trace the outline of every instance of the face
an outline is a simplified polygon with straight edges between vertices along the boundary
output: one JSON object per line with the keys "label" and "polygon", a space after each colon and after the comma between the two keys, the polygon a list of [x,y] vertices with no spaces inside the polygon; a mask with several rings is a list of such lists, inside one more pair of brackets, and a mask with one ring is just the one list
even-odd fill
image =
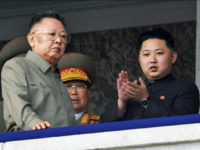
{"label": "face", "polygon": [[64,52],[66,47],[67,40],[65,40],[67,33],[64,26],[63,25],[59,20],[52,18],[43,18],[39,23],[35,24],[30,33],[28,34],[27,38],[31,47],[32,47],[32,50],[41,56],[50,63],[52,64],[56,64],[59,59],[60,59]]}
{"label": "face", "polygon": [[146,39],[142,44],[139,56],[139,59],[140,65],[145,76],[150,80],[156,80],[160,79],[164,77],[170,73],[172,68],[172,64],[174,64],[177,58],[177,54],[175,51],[171,51],[167,46],[165,42],[165,40],[157,39]]}
{"label": "face", "polygon": [[70,97],[71,97],[74,109],[76,113],[79,113],[85,110],[88,106],[90,100],[91,94],[91,93],[90,89],[88,89],[86,84],[84,82],[78,81],[73,81],[65,83],[64,83],[68,92]]}

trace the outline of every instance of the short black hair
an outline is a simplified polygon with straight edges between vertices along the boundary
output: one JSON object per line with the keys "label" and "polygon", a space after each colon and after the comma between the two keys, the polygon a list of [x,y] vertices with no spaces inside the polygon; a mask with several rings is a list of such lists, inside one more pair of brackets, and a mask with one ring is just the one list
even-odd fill
{"label": "short black hair", "polygon": [[153,29],[152,31],[147,31],[141,34],[138,39],[138,51],[140,51],[142,44],[145,40],[152,39],[158,39],[165,40],[166,44],[166,45],[170,50],[175,51],[174,39],[172,35],[167,31],[161,28],[155,28],[157,29]]}
{"label": "short black hair", "polygon": [[31,30],[34,25],[39,22],[44,18],[54,18],[60,21],[64,26],[66,29],[65,21],[64,19],[57,11],[53,10],[47,10],[49,11],[39,12],[34,16],[32,18],[29,24],[29,30]]}

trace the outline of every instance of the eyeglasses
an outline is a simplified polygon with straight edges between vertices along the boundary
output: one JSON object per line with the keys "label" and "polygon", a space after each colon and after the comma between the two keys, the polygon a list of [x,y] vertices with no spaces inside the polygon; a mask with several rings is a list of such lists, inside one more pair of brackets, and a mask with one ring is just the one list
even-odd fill
{"label": "eyeglasses", "polygon": [[74,87],[77,91],[85,91],[87,89],[87,85],[83,84],[65,84],[65,86],[70,93]]}
{"label": "eyeglasses", "polygon": [[55,41],[56,37],[58,36],[61,40],[63,43],[67,43],[65,42],[70,43],[71,39],[71,35],[69,34],[63,33],[65,32],[57,33],[49,31],[37,31],[39,32],[34,32],[31,34],[41,34],[46,35],[47,39],[53,41]]}

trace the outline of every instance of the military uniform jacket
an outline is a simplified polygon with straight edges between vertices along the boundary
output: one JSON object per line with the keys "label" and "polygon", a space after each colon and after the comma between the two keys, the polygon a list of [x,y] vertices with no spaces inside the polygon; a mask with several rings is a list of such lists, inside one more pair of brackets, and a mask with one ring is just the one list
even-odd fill
{"label": "military uniform jacket", "polygon": [[4,101],[4,118],[7,129],[7,131],[27,130],[31,130],[34,125],[39,122],[44,121],[49,121],[52,127],[70,126],[75,124],[75,120],[73,106],[70,98],[63,84],[57,74],[51,71],[51,65],[47,61],[37,54],[31,51],[29,51],[25,57],[16,57],[6,62],[2,70],[2,93]]}
{"label": "military uniform jacket", "polygon": [[162,117],[167,116],[171,116],[182,115],[198,113],[199,109],[199,92],[197,86],[191,82],[185,80],[179,79],[174,78],[172,75],[169,75],[164,78],[153,82],[146,81],[146,85],[148,89],[150,97],[147,100],[147,109],[144,108],[141,104],[141,103],[134,100],[130,100],[127,105],[126,111],[123,120],[137,119],[144,118]]}

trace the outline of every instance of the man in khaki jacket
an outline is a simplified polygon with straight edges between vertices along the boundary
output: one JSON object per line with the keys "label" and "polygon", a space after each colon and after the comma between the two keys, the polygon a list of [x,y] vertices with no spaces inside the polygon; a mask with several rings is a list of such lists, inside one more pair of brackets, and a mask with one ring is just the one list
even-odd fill
{"label": "man in khaki jacket", "polygon": [[69,35],[66,30],[64,19],[56,12],[52,11],[48,11],[37,14],[33,17],[30,24],[30,30],[27,38],[32,50],[28,51],[25,57],[15,57],[7,61],[6,62],[3,67],[1,77],[2,89],[2,93],[4,104],[4,118],[7,130],[8,131],[31,130],[36,130],[45,129],[51,127],[57,127],[70,126],[75,124],[74,112],[71,100],[63,84],[58,76],[57,62],[62,56],[69,41]]}

